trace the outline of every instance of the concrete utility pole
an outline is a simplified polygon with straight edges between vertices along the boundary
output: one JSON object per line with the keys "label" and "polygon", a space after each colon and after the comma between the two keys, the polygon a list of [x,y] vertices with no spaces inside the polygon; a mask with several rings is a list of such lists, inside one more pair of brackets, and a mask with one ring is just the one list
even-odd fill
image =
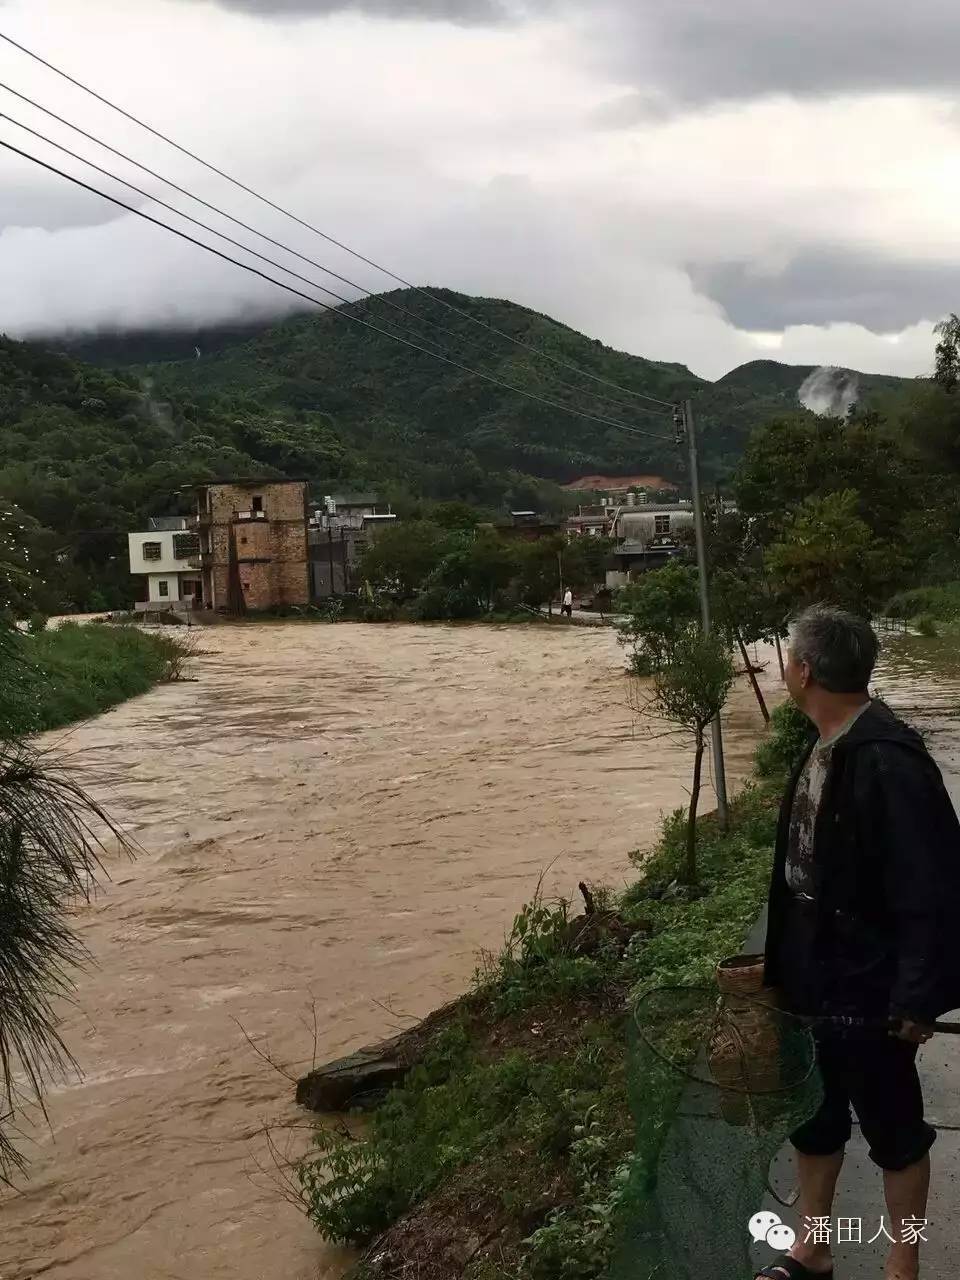
{"label": "concrete utility pole", "polygon": [[[701,491],[700,486],[698,446],[691,400],[684,400],[676,419],[679,432],[685,433],[689,454],[689,466],[699,580],[702,627],[704,635],[709,635],[712,629]],[[729,820],[721,723],[719,716],[711,724],[714,779],[721,828],[726,831]]]}

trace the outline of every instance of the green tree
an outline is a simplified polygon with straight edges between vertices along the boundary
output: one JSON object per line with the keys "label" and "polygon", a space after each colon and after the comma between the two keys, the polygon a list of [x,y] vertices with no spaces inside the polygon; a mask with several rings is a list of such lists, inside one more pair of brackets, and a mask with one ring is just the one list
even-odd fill
{"label": "green tree", "polygon": [[734,483],[739,510],[752,520],[756,538],[765,547],[776,541],[796,507],[808,499],[845,491],[856,493],[856,514],[880,540],[898,541],[901,524],[912,515],[912,506],[919,497],[919,474],[903,451],[902,441],[884,420],[870,413],[844,419],[797,415],[773,419],[751,435]]}
{"label": "green tree", "polygon": [[512,584],[520,601],[530,607],[539,609],[543,605],[557,596],[560,584],[560,557],[564,557],[564,570],[566,574],[567,542],[559,537],[519,543],[516,548],[516,576]]}
{"label": "green tree", "polygon": [[717,634],[706,636],[690,627],[674,639],[671,645],[669,662],[658,669],[654,676],[652,692],[643,705],[648,713],[691,736],[694,744],[694,763],[687,819],[685,862],[679,877],[685,884],[694,885],[698,881],[696,825],[702,784],[702,774],[707,728],[722,710],[736,676],[726,641]]}
{"label": "green tree", "polygon": [[822,497],[810,497],[787,518],[781,538],[768,549],[767,562],[772,578],[798,607],[820,601],[832,603],[869,615],[885,597],[898,569],[895,550],[879,541],[858,514],[859,502],[857,491],[845,490]]}
{"label": "green tree", "polygon": [[474,506],[466,502],[453,500],[439,503],[427,504],[429,509],[429,519],[442,528],[449,530],[474,530],[483,518],[481,512]]}
{"label": "green tree", "polygon": [[492,611],[517,573],[517,547],[490,531],[482,530],[475,535],[459,534],[425,583],[423,593],[417,604],[418,616],[426,618],[465,618]]}
{"label": "green tree", "polygon": [[409,600],[415,597],[440,564],[451,546],[451,534],[432,522],[420,520],[396,523],[379,531],[360,557],[357,567],[358,579],[368,582],[375,588],[389,592],[399,600]]}
{"label": "green tree", "polygon": [[565,585],[570,585],[575,590],[593,590],[604,584],[607,564],[612,549],[615,545],[614,538],[582,536],[572,539],[563,546],[563,573]]}
{"label": "green tree", "polygon": [[641,578],[623,589],[618,596],[617,609],[624,619],[618,624],[619,641],[631,649],[630,664],[635,675],[647,675],[659,669],[671,660],[672,652],[679,642],[699,627],[700,611],[697,568],[678,561],[671,561],[659,569],[643,574]]}
{"label": "green tree", "polygon": [[960,317],[952,312],[948,317],[935,326],[934,332],[939,339],[935,349],[935,364],[934,381],[948,393],[954,392],[960,384]]}

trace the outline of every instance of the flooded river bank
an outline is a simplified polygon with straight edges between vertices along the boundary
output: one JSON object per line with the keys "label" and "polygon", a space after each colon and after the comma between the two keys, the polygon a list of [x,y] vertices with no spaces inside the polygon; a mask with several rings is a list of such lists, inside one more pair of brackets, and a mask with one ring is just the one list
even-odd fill
{"label": "flooded river bank", "polygon": [[[112,882],[79,919],[94,965],[80,980],[77,1004],[65,1012],[64,1035],[86,1075],[51,1092],[49,1129],[36,1125],[25,1147],[31,1171],[22,1194],[0,1203],[0,1275],[6,1280],[311,1280],[341,1275],[347,1255],[322,1243],[274,1187],[262,1127],[305,1119],[291,1104],[292,1086],[249,1046],[249,1036],[294,1074],[320,1061],[390,1031],[406,1017],[422,1015],[465,988],[480,947],[496,947],[545,866],[547,890],[573,896],[579,878],[620,883],[630,875],[627,852],[652,842],[663,811],[684,802],[690,752],[632,716],[621,652],[611,631],[578,628],[317,626],[286,624],[205,630],[193,682],[166,686],[56,738],[84,770],[95,792],[144,847],[136,863],[112,863]],[[741,681],[726,718],[728,769],[733,780],[746,774],[761,721],[751,693]],[[900,694],[928,677],[890,667],[885,676]]]}

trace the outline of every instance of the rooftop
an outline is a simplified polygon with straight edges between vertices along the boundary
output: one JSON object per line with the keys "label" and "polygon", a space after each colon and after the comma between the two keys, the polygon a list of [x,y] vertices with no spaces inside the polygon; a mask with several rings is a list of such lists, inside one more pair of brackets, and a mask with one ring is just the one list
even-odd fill
{"label": "rooftop", "polygon": [[381,500],[378,494],[371,492],[361,492],[359,493],[334,493],[327,495],[337,506],[374,506],[379,504]]}
{"label": "rooftop", "polygon": [[188,519],[184,516],[156,516],[148,518],[148,531],[153,532],[180,531],[186,530]]}
{"label": "rooftop", "polygon": [[667,503],[650,502],[630,506],[623,506],[620,510],[620,517],[638,516],[650,513],[692,513],[692,502],[688,500],[681,500],[677,502]]}

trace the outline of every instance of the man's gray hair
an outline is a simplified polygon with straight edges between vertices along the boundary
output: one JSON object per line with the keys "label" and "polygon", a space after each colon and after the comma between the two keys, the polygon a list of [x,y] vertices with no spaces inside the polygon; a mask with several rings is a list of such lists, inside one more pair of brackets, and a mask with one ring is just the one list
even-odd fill
{"label": "man's gray hair", "polygon": [[808,665],[814,681],[824,689],[837,693],[858,693],[867,690],[878,655],[879,643],[872,626],[861,617],[839,608],[817,605],[807,609],[796,618],[791,629],[791,649],[795,659]]}

